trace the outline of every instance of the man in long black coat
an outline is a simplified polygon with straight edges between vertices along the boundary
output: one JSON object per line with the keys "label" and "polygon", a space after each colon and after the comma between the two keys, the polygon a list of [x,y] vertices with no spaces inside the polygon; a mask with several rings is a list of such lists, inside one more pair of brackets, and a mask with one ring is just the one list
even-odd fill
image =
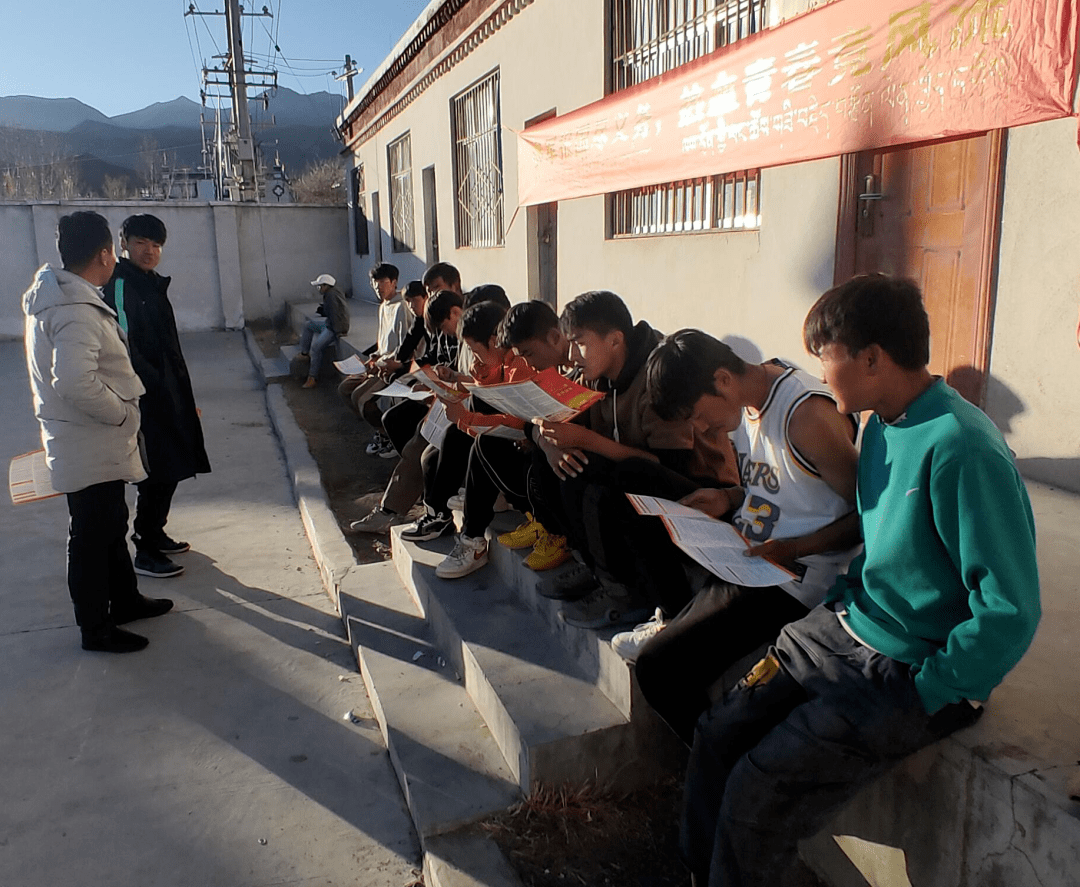
{"label": "man in long black coat", "polygon": [[181,575],[183,568],[168,557],[189,550],[188,543],[171,539],[164,531],[178,481],[211,471],[204,445],[202,429],[167,290],[171,279],[155,273],[168,232],[159,218],[145,213],[126,218],[121,229],[121,246],[125,252],[105,289],[105,301],[116,310],[122,328],[127,334],[132,363],[146,390],[139,403],[149,478],[139,483],[133,538],[136,548],[135,571],[142,575],[163,578]]}

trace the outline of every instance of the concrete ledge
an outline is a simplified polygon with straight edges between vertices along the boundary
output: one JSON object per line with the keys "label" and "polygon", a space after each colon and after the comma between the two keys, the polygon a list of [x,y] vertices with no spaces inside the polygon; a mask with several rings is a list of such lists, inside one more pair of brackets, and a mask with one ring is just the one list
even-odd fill
{"label": "concrete ledge", "polygon": [[425,848],[424,863],[424,875],[426,887],[520,887],[521,881],[493,840],[483,836],[467,834],[442,836],[429,840]]}
{"label": "concrete ledge", "polygon": [[451,831],[511,806],[520,796],[504,758],[457,676],[433,643],[432,632],[399,580],[392,562],[358,566],[346,576],[339,590],[339,607],[404,794],[421,839]]}
{"label": "concrete ledge", "polygon": [[[512,805],[520,796],[502,754],[455,674],[450,674],[428,638],[430,632],[402,586],[392,563],[359,566],[330,509],[315,464],[279,385],[267,388],[267,411],[281,445],[287,471],[324,586],[340,613],[423,849],[425,881],[431,887],[521,887],[520,880],[492,840],[472,834],[447,832]],[[249,330],[245,330],[245,343],[255,368],[266,375],[261,353]]]}
{"label": "concrete ledge", "polygon": [[343,537],[322,485],[317,465],[308,448],[304,434],[297,424],[280,386],[275,385],[267,388],[267,405],[270,418],[285,455],[286,469],[290,477],[300,514],[325,586],[332,599],[336,599],[336,590],[345,576],[355,565],[355,559],[351,548]]}
{"label": "concrete ledge", "polygon": [[[495,544],[489,545],[489,556],[501,578],[520,600],[543,620],[546,631],[562,645],[575,659],[582,670],[611,701],[627,719],[633,715],[632,671],[627,664],[611,647],[610,639],[617,632],[613,630],[595,631],[569,626],[557,616],[563,602],[548,599],[536,593],[535,588],[541,580],[569,570],[572,563],[552,571],[537,573],[524,566],[524,561],[532,549],[514,551]],[[488,535],[492,542],[501,533],[514,528],[523,518],[515,513],[498,514]]]}

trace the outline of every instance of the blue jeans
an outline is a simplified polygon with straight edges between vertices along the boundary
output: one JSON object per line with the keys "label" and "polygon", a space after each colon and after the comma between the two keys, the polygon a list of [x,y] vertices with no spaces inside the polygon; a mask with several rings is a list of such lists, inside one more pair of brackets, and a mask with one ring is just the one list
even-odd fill
{"label": "blue jeans", "polygon": [[862,787],[901,759],[977,719],[981,710],[961,701],[928,716],[915,687],[913,667],[863,647],[844,630],[833,611],[821,605],[804,618],[785,626],[768,655],[698,722],[687,774],[680,842],[684,859],[701,887],[764,887],[777,884],[796,857],[798,840],[812,836]]}
{"label": "blue jeans", "polygon": [[337,343],[338,335],[326,326],[325,322],[310,320],[305,325],[299,343],[300,351],[310,355],[309,377],[318,378],[321,370],[324,351]]}

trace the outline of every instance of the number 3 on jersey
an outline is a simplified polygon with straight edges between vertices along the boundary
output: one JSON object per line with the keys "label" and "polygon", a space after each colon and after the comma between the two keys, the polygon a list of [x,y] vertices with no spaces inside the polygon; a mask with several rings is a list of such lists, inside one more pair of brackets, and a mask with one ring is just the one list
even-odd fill
{"label": "number 3 on jersey", "polygon": [[733,523],[742,534],[753,542],[762,543],[769,540],[780,517],[781,511],[778,506],[759,496],[753,494],[744,507],[743,513],[733,519]]}

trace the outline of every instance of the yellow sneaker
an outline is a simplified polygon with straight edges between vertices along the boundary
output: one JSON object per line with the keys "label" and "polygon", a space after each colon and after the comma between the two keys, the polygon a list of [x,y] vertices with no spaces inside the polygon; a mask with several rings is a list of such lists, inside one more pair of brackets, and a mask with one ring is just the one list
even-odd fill
{"label": "yellow sneaker", "polygon": [[533,550],[524,562],[526,566],[535,571],[542,571],[552,569],[561,565],[572,557],[572,552],[566,544],[566,537],[545,533],[536,543]]}
{"label": "yellow sneaker", "polygon": [[526,521],[513,530],[502,534],[498,538],[499,544],[509,549],[520,549],[533,546],[547,533],[542,526],[531,514],[526,513]]}

